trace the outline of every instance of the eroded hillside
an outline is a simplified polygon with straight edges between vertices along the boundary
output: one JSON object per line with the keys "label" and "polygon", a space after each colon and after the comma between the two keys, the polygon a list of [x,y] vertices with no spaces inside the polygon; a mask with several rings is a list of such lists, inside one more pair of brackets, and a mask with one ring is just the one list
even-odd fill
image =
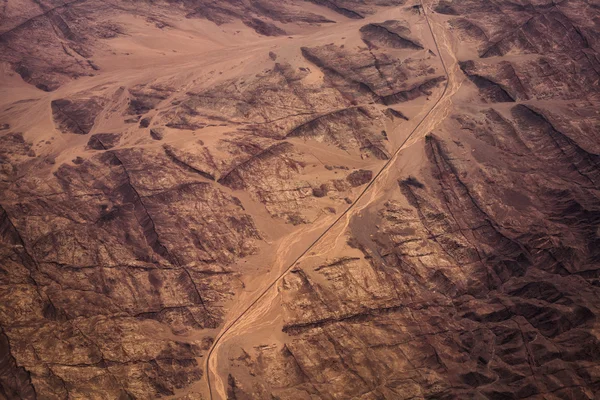
{"label": "eroded hillside", "polygon": [[584,1],[503,3],[463,0],[418,3],[409,1],[163,2],[16,2],[6,0],[0,13],[0,80],[0,396],[9,399],[127,399],[131,398],[232,399],[447,399],[486,398],[595,399],[600,391],[600,339],[598,335],[600,239],[600,70],[598,5]]}

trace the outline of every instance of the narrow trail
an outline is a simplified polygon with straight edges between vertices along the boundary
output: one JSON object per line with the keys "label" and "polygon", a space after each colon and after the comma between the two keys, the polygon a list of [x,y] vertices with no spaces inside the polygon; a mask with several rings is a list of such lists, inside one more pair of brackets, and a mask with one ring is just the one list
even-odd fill
{"label": "narrow trail", "polygon": [[[278,276],[234,319],[219,333],[207,354],[205,367],[209,397],[212,400],[218,398],[226,399],[223,382],[217,371],[217,362],[216,351],[222,343],[223,338],[235,328],[239,328],[238,323],[252,311],[258,303],[265,299],[266,295],[318,244],[322,241],[324,237],[334,229],[344,219],[348,219],[344,225],[348,226],[350,213],[357,210],[357,205],[374,186],[389,170],[394,164],[402,150],[419,139],[413,137],[422,127],[426,126],[429,119],[442,101],[449,98],[448,93],[451,82],[451,74],[444,60],[440,46],[434,32],[433,26],[427,14],[425,6],[421,0],[420,4],[444,71],[446,78],[444,89],[438,99],[398,147],[393,154],[362,191],[358,195],[351,205],[320,234],[300,255],[296,257],[282,273]],[[443,113],[438,122],[444,119],[447,113]],[[445,43],[451,56],[450,45]],[[365,208],[370,202],[369,200],[361,209]],[[213,391],[219,392],[217,397]],[[433,129],[434,124],[428,126]],[[455,86],[455,92],[459,86]]]}

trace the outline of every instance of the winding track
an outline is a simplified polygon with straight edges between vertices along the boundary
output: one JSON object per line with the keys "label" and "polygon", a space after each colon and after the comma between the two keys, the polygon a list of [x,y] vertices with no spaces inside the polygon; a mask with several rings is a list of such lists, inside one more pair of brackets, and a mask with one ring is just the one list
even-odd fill
{"label": "winding track", "polygon": [[[349,213],[373,186],[379,177],[391,167],[409,140],[425,122],[439,104],[446,96],[450,82],[450,75],[443,58],[441,50],[435,35],[424,4],[422,0],[419,2],[432,37],[446,77],[446,82],[441,95],[417,125],[413,129],[389,159],[361,192],[349,207],[312,242],[273,282],[263,290],[259,296],[253,301],[224,329],[219,334],[216,338],[207,354],[205,368],[207,379],[207,385],[210,400],[214,400],[213,391],[213,387],[211,383],[211,375],[210,362],[215,350],[219,345],[222,339],[248,312],[252,310],[255,305],[260,302],[271,289],[307,254]],[[217,376],[216,369],[212,375]]]}

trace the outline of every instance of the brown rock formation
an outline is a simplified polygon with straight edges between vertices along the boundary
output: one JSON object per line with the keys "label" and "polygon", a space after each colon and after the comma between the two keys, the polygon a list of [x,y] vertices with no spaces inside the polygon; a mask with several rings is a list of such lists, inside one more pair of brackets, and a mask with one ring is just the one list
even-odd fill
{"label": "brown rock formation", "polygon": [[0,399],[140,399],[164,397],[186,399],[596,399],[600,392],[599,287],[600,283],[600,148],[598,6],[584,0],[504,2],[473,0],[429,2],[330,0],[129,2],[8,0],[0,9],[0,255]]}

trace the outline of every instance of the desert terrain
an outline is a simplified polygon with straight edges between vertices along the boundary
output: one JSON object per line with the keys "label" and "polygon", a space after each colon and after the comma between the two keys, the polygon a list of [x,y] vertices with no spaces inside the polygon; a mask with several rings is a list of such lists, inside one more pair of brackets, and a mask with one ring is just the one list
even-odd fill
{"label": "desert terrain", "polygon": [[450,0],[168,0],[2,0],[0,7],[0,399],[362,399],[600,399],[600,4],[591,0]]}

